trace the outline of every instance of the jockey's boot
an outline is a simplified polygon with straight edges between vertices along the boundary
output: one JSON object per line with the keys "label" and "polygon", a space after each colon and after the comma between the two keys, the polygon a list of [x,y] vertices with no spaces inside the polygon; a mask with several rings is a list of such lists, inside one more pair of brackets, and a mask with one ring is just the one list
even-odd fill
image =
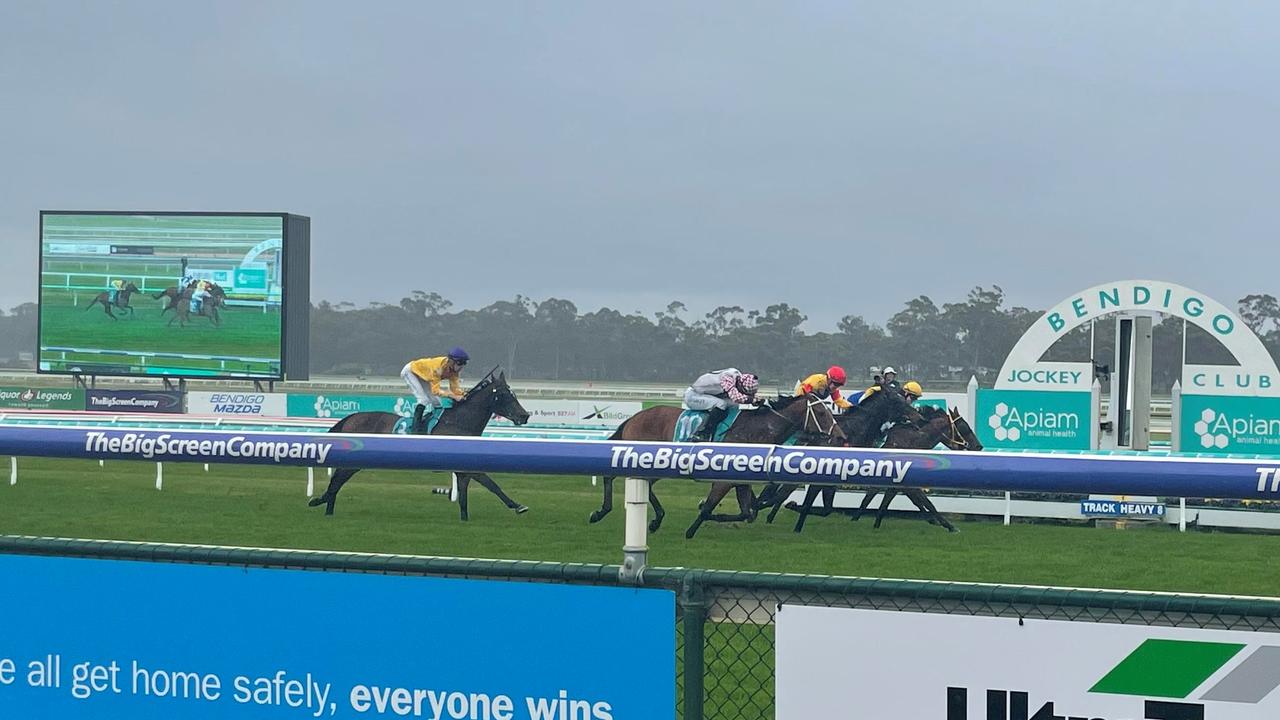
{"label": "jockey's boot", "polygon": [[417,404],[415,408],[412,428],[411,432],[414,434],[421,434],[425,432],[425,406],[422,404]]}
{"label": "jockey's boot", "polygon": [[702,426],[690,438],[690,442],[707,442],[712,441],[717,426],[727,417],[728,409],[717,407],[710,410],[707,415]]}

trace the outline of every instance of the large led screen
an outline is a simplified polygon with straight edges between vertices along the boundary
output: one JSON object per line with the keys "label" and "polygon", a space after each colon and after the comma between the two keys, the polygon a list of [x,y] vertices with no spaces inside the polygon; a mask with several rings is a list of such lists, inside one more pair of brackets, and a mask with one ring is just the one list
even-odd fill
{"label": "large led screen", "polygon": [[283,378],[284,305],[286,293],[285,252],[288,214],[162,214],[42,212],[40,236],[39,371],[53,373],[273,379]]}

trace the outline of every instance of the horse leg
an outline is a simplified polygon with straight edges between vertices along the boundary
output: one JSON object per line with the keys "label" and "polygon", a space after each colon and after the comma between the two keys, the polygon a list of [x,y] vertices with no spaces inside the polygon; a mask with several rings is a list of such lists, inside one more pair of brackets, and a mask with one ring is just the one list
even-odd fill
{"label": "horse leg", "polygon": [[776,516],[785,503],[786,499],[797,489],[799,488],[799,484],[781,484],[777,489],[774,496],[771,500],[770,504],[772,508],[767,517],[766,522],[771,525],[774,521]]}
{"label": "horse leg", "polygon": [[589,518],[589,523],[597,523],[612,511],[613,501],[613,487],[615,476],[606,476],[602,478],[603,494],[602,503],[600,509],[592,513]]}
{"label": "horse leg", "polygon": [[824,504],[820,507],[815,507],[810,509],[810,514],[820,517],[826,517],[832,514],[834,510],[834,497],[835,489],[831,487],[822,487],[820,491],[820,496]]}
{"label": "horse leg", "polygon": [[782,487],[781,483],[771,482],[766,484],[757,496],[755,504],[755,509],[759,511],[774,504],[774,500]]}
{"label": "horse leg", "polygon": [[333,515],[336,496],[342,486],[360,469],[340,468],[335,471],[325,492],[320,496],[312,499],[308,502],[309,507],[315,507],[322,504],[326,505],[325,515]]}
{"label": "horse leg", "polygon": [[810,484],[807,488],[805,499],[799,509],[799,516],[793,531],[799,533],[802,531],[806,518],[812,507],[814,500],[818,494],[820,489],[815,485]]}
{"label": "horse leg", "polygon": [[693,523],[686,531],[686,539],[692,539],[703,522],[711,518],[712,511],[730,490],[732,485],[725,482],[714,482],[705,500],[701,503],[698,514]]}
{"label": "horse leg", "polygon": [[960,531],[939,512],[936,507],[924,492],[919,490],[907,490],[906,493],[911,500],[924,512],[930,516],[929,520],[943,527],[950,533],[959,533]]}
{"label": "horse leg", "polygon": [[460,473],[455,473],[457,489],[457,502],[459,506],[460,514],[460,520],[465,521],[469,521],[468,502],[468,490],[471,477],[470,473]]}
{"label": "horse leg", "polygon": [[649,524],[648,529],[650,533],[656,532],[660,527],[665,516],[665,510],[654,492],[653,487],[657,480],[652,478],[649,482],[649,501],[654,511],[654,518]]}
{"label": "horse leg", "polygon": [[111,305],[107,302],[105,300],[102,304],[106,315],[114,320],[119,320],[113,313],[111,309]]}
{"label": "horse leg", "polygon": [[491,477],[484,473],[477,473],[472,476],[475,481],[498,497],[505,505],[509,509],[513,510],[518,514],[522,514],[528,511],[528,507],[515,501],[505,494],[505,493]]}
{"label": "horse leg", "polygon": [[880,491],[873,488],[869,488],[865,490],[864,496],[858,508],[852,515],[852,520],[857,521],[866,511]]}
{"label": "horse leg", "polygon": [[880,506],[877,512],[875,522],[873,526],[874,529],[879,529],[883,519],[892,501],[899,492],[895,489],[888,489],[884,491],[884,496]]}

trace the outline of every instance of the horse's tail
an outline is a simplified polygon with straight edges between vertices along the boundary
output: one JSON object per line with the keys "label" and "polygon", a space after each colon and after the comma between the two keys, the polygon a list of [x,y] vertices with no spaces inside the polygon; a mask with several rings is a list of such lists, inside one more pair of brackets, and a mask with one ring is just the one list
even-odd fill
{"label": "horse's tail", "polygon": [[94,297],[85,307],[86,312],[87,311],[95,306],[98,302],[98,297]]}

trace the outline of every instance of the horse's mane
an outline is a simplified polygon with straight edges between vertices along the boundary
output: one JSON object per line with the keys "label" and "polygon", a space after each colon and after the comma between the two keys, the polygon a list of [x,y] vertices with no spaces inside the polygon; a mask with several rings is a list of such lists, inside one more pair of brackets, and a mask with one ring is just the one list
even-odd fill
{"label": "horse's mane", "polygon": [[927,405],[923,406],[916,406],[916,410],[923,416],[926,421],[931,420],[943,415],[948,414],[947,411],[932,405]]}
{"label": "horse's mane", "polygon": [[473,387],[469,389],[459,401],[462,402],[469,400],[481,391],[498,382],[497,372],[500,366],[496,366],[479,380]]}
{"label": "horse's mane", "polygon": [[799,400],[806,398],[806,395],[783,395],[779,394],[776,398],[769,401],[769,405],[776,410],[782,410]]}

